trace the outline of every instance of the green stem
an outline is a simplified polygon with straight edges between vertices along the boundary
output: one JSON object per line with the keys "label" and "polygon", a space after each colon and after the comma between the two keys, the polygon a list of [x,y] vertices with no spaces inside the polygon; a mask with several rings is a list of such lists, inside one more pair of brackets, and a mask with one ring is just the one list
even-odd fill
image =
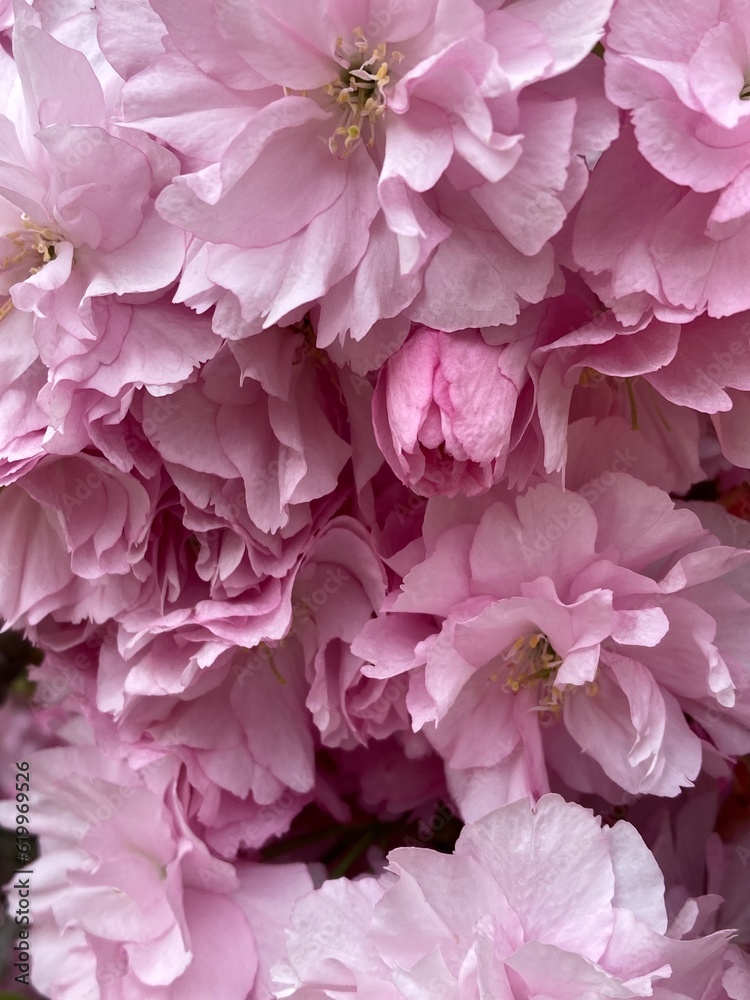
{"label": "green stem", "polygon": [[635,431],[639,430],[638,421],[637,403],[632,381],[631,377],[626,377],[625,381],[631,408],[631,429]]}
{"label": "green stem", "polygon": [[331,868],[329,875],[329,879],[336,879],[344,876],[352,865],[366,850],[375,840],[378,835],[378,831],[377,826],[372,826],[369,830],[360,837],[350,849],[335,866]]}

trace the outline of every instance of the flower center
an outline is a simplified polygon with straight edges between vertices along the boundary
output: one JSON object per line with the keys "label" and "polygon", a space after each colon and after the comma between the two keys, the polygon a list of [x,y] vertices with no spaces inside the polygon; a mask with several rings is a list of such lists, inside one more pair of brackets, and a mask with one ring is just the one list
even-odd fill
{"label": "flower center", "polygon": [[[517,639],[506,655],[505,660],[508,670],[503,686],[504,691],[515,694],[525,687],[535,688],[538,692],[538,705],[532,710],[538,713],[541,724],[549,724],[561,713],[564,697],[567,691],[576,685],[555,686],[554,682],[562,660],[544,634],[539,632]],[[584,686],[585,693],[591,697],[595,696],[598,690],[595,682],[587,682]]]}
{"label": "flower center", "polygon": [[739,93],[739,99],[745,101],[750,99],[750,82],[746,81],[743,86]]}
{"label": "flower center", "polygon": [[24,213],[21,216],[21,228],[7,233],[2,238],[6,244],[8,252],[0,261],[0,321],[12,310],[12,301],[8,292],[13,285],[40,271],[44,265],[56,258],[56,247],[64,238],[48,227],[35,222]]}
{"label": "flower center", "polygon": [[[343,157],[348,156],[360,143],[366,122],[369,134],[365,144],[371,147],[374,143],[374,127],[386,111],[386,100],[385,89],[390,81],[386,44],[382,42],[372,47],[361,27],[354,28],[352,43],[347,50],[341,37],[336,40],[334,55],[341,68],[338,78],[325,86],[324,91],[342,107],[341,118],[328,144],[332,154],[338,155],[339,138],[343,138]],[[398,62],[404,57],[400,52],[392,51],[388,59]]]}

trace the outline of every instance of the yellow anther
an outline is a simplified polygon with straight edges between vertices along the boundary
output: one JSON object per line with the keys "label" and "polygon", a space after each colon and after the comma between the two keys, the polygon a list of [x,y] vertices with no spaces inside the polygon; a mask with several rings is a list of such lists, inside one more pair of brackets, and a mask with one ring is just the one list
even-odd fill
{"label": "yellow anther", "polygon": [[369,121],[370,127],[367,145],[371,147],[375,143],[374,126],[384,113],[386,108],[385,89],[390,81],[386,59],[387,49],[386,43],[381,42],[371,48],[362,26],[357,26],[352,33],[353,42],[345,46],[342,38],[337,38],[334,54],[341,68],[340,75],[322,88],[326,95],[335,98],[336,103],[342,110],[342,116],[328,144],[334,154],[339,155],[337,136],[345,136],[343,157],[349,155],[364,137],[362,127],[364,120]]}
{"label": "yellow anther", "polygon": [[625,377],[625,383],[631,410],[631,429],[635,431],[639,430],[637,403],[633,382],[631,377]]}
{"label": "yellow anther", "polygon": [[[4,234],[4,239],[13,247],[15,252],[6,255],[0,262],[0,271],[26,270],[26,274],[14,274],[12,281],[22,280],[26,277],[39,273],[43,266],[56,258],[56,246],[64,238],[48,227],[35,222],[25,213],[20,214],[21,228]],[[8,298],[0,307],[0,321],[12,310],[12,301]]]}
{"label": "yellow anther", "polygon": [[595,384],[601,380],[602,376],[596,371],[588,366],[581,369],[579,380],[579,385],[585,387],[591,384]]}
{"label": "yellow anther", "polygon": [[[566,693],[578,686],[567,684],[560,686],[555,683],[558,671],[563,661],[551,645],[548,638],[542,633],[533,633],[532,635],[519,637],[512,645],[504,658],[509,669],[502,689],[516,695],[523,687],[537,690],[537,705],[531,710],[537,713],[541,725],[550,724],[561,712]],[[598,692],[598,685],[593,681],[584,683],[583,687],[587,697],[594,697]]]}

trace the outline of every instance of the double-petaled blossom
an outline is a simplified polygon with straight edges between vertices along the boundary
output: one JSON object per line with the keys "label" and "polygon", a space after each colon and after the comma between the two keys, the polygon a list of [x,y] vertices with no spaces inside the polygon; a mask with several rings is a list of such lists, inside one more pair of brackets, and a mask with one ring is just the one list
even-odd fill
{"label": "double-petaled blossom", "polygon": [[630,113],[632,126],[595,169],[577,226],[574,257],[602,298],[627,323],[652,313],[663,320],[692,318],[704,312],[719,318],[750,308],[740,262],[747,253],[747,220],[750,209],[750,112],[748,84],[750,77],[750,21],[743,0],[691,2],[668,8],[650,0],[618,0],[611,15],[606,40],[606,88],[609,99]]}
{"label": "double-petaled blossom", "polygon": [[[372,1000],[750,1000],[747,807],[729,830],[726,776],[750,747],[750,288],[746,278],[750,201],[750,18],[746,0],[78,0],[0,0],[0,628],[22,630],[39,651],[28,679],[0,709],[3,755],[31,762],[26,791],[3,775],[0,821],[38,835],[41,854],[34,864],[31,984],[52,1000],[318,1000],[359,996]],[[17,713],[19,695],[33,685],[39,723]],[[10,887],[10,913],[29,897]]]}
{"label": "double-petaled blossom", "polygon": [[119,91],[113,71],[100,58],[94,66],[82,51],[63,43],[43,27],[35,10],[21,2],[13,31],[14,62],[2,72],[7,92],[0,123],[4,152],[0,172],[0,323],[2,480],[11,481],[50,450],[67,453],[90,446],[101,447],[109,425],[120,421],[136,389],[144,387],[160,396],[189,378],[196,367],[213,355],[221,344],[207,323],[158,295],[177,279],[184,261],[187,238],[181,230],[165,222],[156,212],[155,197],[180,167],[176,157],[150,137],[116,128],[112,121]]}
{"label": "double-petaled blossom", "polygon": [[520,393],[527,380],[527,362],[534,339],[521,336],[517,342],[499,348],[485,342],[479,330],[466,330],[448,334],[418,326],[405,343],[380,369],[373,401],[373,420],[377,440],[391,468],[404,483],[421,495],[473,495],[484,492],[505,474]]}
{"label": "double-petaled blossom", "polygon": [[548,768],[555,769],[572,788],[617,796],[616,790],[672,796],[694,780],[701,766],[701,740],[684,715],[697,719],[724,753],[746,752],[750,746],[750,664],[747,657],[747,550],[718,541],[689,509],[677,509],[667,494],[623,472],[607,468],[572,491],[539,484],[520,497],[428,502],[422,550],[412,547],[410,568],[380,617],[368,623],[351,648],[370,663],[363,672],[374,677],[407,677],[407,703],[415,730],[423,729],[446,762],[450,787],[468,820],[518,796],[543,794],[548,788]]}
{"label": "double-petaled blossom", "polygon": [[[215,329],[234,339],[255,332],[321,299],[318,342],[322,347],[351,336],[356,342],[384,321],[392,321],[389,337],[403,336],[410,318],[445,329],[512,321],[523,302],[540,301],[552,279],[554,255],[549,243],[586,186],[585,154],[601,152],[616,136],[617,122],[601,91],[601,64],[587,55],[602,33],[612,0],[573,6],[562,17],[553,2],[519,2],[490,10],[472,0],[436,0],[292,4],[255,0],[241,6],[227,0],[211,5],[153,0],[148,32],[139,31],[142,70],[121,59],[113,28],[141,20],[139,9],[120,21],[112,3],[103,3],[104,49],[128,77],[122,94],[127,122],[164,138],[183,155],[185,169],[159,197],[158,209],[166,219],[196,235],[180,284],[179,299],[202,311],[216,302]],[[167,40],[167,53],[151,62],[146,58],[160,36]],[[466,288],[459,301],[446,279]]]}
{"label": "double-petaled blossom", "polygon": [[285,960],[274,967],[275,997],[297,999],[340,995],[395,1000],[418,997],[478,1000],[482,997],[609,997],[624,1000],[650,996],[671,1000],[704,1000],[719,993],[731,932],[684,938],[692,927],[669,927],[664,902],[664,882],[655,860],[634,828],[625,822],[606,828],[588,810],[548,794],[532,809],[526,800],[513,803],[464,828],[452,856],[420,848],[399,848],[389,855],[389,871],[379,879],[335,880],[299,900],[292,911]]}

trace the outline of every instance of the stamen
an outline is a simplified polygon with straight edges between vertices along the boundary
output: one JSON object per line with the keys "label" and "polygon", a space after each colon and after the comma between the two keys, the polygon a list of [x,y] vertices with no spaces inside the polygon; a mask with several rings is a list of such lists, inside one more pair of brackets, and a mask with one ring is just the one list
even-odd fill
{"label": "stamen", "polygon": [[[508,693],[516,694],[523,688],[532,688],[538,690],[538,702],[531,710],[537,713],[540,725],[550,725],[561,713],[566,693],[578,685],[557,686],[554,682],[563,660],[554,649],[546,636],[542,632],[517,638],[504,658],[508,671],[502,687]],[[587,697],[596,697],[599,686],[593,681],[584,683],[583,689]],[[496,673],[490,679],[496,679]]]}
{"label": "stamen", "polygon": [[[13,246],[15,252],[6,255],[0,262],[0,272],[22,270],[20,275],[11,277],[11,284],[39,272],[44,265],[57,258],[56,245],[65,238],[48,227],[35,222],[26,214],[21,213],[21,228],[4,234],[3,238]],[[0,306],[0,321],[7,316],[13,307],[11,298],[7,298]],[[26,274],[22,274],[26,264]]]}
{"label": "stamen", "polygon": [[581,369],[578,384],[582,387],[586,387],[590,384],[595,384],[601,381],[604,376],[603,376],[593,368],[586,366]]}
{"label": "stamen", "polygon": [[511,693],[518,693],[522,687],[540,688],[539,704],[534,710],[540,713],[558,714],[562,704],[563,690],[554,687],[554,680],[558,669],[562,661],[543,633],[535,633],[530,636],[517,638],[506,657],[509,670],[503,689]]}
{"label": "stamen", "polygon": [[[334,155],[339,155],[339,137],[343,137],[343,157],[347,157],[362,142],[364,122],[369,123],[369,136],[366,144],[371,147],[375,140],[375,126],[386,110],[385,89],[390,82],[386,44],[381,42],[371,48],[362,26],[354,28],[352,48],[347,52],[342,38],[336,38],[334,55],[342,68],[339,77],[323,87],[324,92],[335,100],[342,110],[342,116],[327,145]],[[399,62],[403,57],[401,53],[393,53],[391,58]]]}
{"label": "stamen", "polygon": [[631,377],[625,377],[625,382],[631,409],[631,429],[635,431],[639,430],[638,419],[637,402]]}
{"label": "stamen", "polygon": [[653,399],[653,405],[660,420],[665,429],[668,433],[672,433],[672,428],[668,421],[662,412],[659,403],[660,397],[649,381],[645,383],[645,384]]}
{"label": "stamen", "polygon": [[286,679],[281,673],[276,664],[272,653],[269,649],[270,654],[269,659],[269,663],[272,672],[279,683],[279,684],[284,685],[286,684]]}

